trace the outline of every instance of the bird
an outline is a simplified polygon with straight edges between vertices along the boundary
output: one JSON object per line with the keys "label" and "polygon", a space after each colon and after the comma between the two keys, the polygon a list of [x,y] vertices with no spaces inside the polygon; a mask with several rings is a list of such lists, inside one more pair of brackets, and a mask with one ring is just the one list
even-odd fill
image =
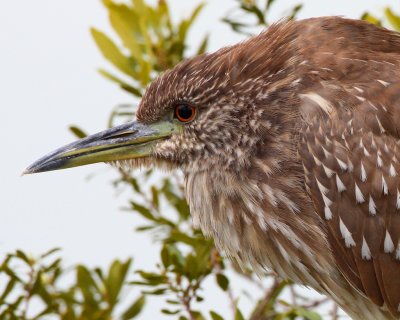
{"label": "bird", "polygon": [[131,167],[154,167],[182,170],[185,178],[185,195],[189,203],[193,224],[214,240],[217,248],[227,256],[243,265],[250,265],[258,274],[271,269],[281,277],[312,288],[330,297],[353,319],[400,319],[400,34],[364,21],[332,16],[278,21],[259,34],[239,43],[183,61],[157,77],[147,88],[139,104],[135,120],[87,137],[60,148],[30,165],[24,173],[28,174],[103,162]]}

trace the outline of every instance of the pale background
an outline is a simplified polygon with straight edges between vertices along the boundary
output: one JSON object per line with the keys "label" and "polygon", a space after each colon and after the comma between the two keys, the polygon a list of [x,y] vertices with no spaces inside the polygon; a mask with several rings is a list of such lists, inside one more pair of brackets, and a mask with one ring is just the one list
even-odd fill
{"label": "pale background", "polygon": [[[133,99],[97,73],[96,68],[109,65],[101,57],[90,36],[89,27],[94,26],[102,30],[110,31],[105,10],[99,0],[16,0],[12,1],[0,0],[0,206],[0,262],[6,253],[19,247],[36,255],[56,246],[63,248],[62,254],[67,265],[82,262],[91,266],[99,265],[106,266],[114,257],[124,259],[133,255],[135,267],[152,268],[159,252],[150,239],[142,234],[133,233],[133,229],[138,220],[133,215],[118,210],[125,203],[126,195],[117,193],[110,183],[114,176],[113,171],[103,164],[25,177],[19,177],[23,168],[47,152],[74,139],[67,129],[69,124],[76,124],[91,133],[105,128],[110,108],[121,103],[130,103]],[[271,17],[278,18],[288,8],[300,2],[305,5],[300,14],[301,18],[320,15],[340,15],[357,18],[367,9],[379,16],[385,6],[389,5],[399,13],[400,1],[366,0],[337,0],[333,1],[311,0],[298,1],[278,0]],[[219,20],[228,9],[235,7],[236,2],[232,0],[210,0],[189,38],[196,44],[207,31],[211,33],[210,49],[214,50],[222,46],[240,41],[240,37],[234,34]],[[171,10],[175,18],[188,14],[198,1],[171,0]],[[141,319],[154,319],[158,317],[158,304],[143,315]],[[218,301],[218,292],[214,292],[211,306],[221,304],[221,311],[227,308],[226,301]],[[94,178],[86,179],[94,174]]]}

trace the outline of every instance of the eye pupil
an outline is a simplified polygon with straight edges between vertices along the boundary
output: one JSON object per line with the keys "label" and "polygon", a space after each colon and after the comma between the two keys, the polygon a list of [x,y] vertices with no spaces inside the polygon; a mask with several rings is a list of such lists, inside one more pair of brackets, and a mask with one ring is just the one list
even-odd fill
{"label": "eye pupil", "polygon": [[196,111],[197,110],[193,107],[189,105],[185,104],[180,104],[175,107],[175,114],[178,119],[182,122],[187,122],[193,119],[195,115]]}

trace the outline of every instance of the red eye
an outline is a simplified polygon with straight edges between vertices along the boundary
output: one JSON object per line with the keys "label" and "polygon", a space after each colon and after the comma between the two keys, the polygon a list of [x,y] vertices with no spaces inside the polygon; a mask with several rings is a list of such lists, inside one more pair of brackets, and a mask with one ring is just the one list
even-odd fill
{"label": "red eye", "polygon": [[180,104],[175,107],[175,115],[178,120],[182,122],[188,122],[194,119],[194,118],[196,114],[196,108],[192,106],[185,104]]}

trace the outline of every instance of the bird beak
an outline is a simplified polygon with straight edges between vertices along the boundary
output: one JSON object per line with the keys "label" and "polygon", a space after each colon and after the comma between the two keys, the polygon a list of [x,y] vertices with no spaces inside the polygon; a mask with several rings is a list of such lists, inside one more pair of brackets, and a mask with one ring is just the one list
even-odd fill
{"label": "bird beak", "polygon": [[151,155],[154,145],[161,139],[166,138],[172,134],[175,128],[172,121],[165,120],[150,124],[144,124],[136,122],[132,122],[111,128],[84,138],[60,148],[39,159],[24,170],[23,174],[29,174],[48,171],[68,168],[100,162],[106,162],[144,157]]}

